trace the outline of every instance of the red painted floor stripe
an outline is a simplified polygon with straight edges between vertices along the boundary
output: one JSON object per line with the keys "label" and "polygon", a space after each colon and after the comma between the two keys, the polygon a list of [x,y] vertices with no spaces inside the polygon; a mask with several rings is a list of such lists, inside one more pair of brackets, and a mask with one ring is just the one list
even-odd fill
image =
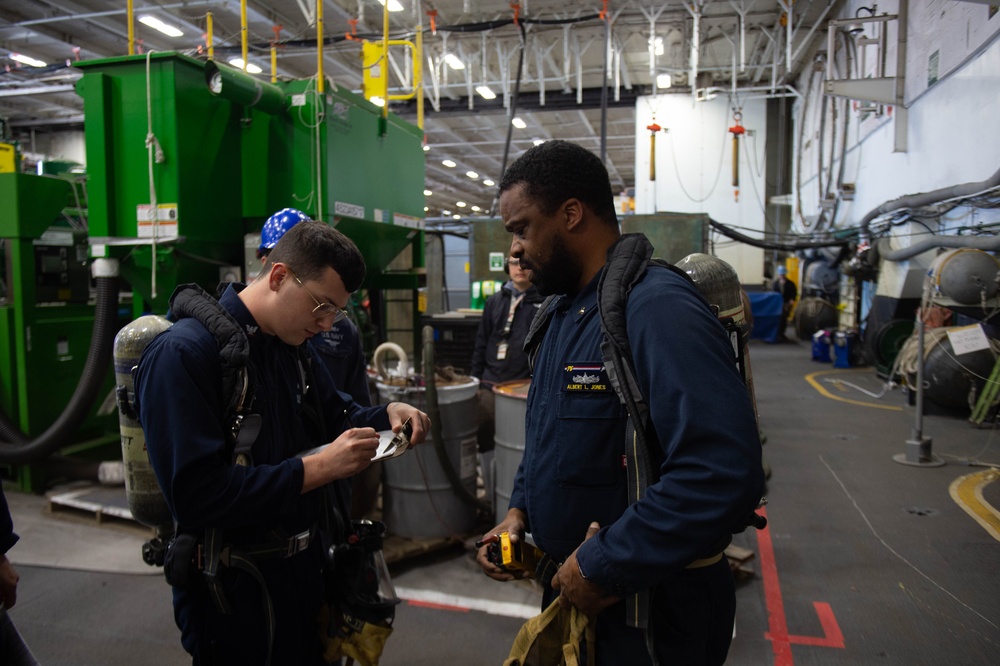
{"label": "red painted floor stripe", "polygon": [[468,608],[452,605],[432,602],[413,600],[406,600],[408,605],[435,609],[459,612],[469,612]]}
{"label": "red painted floor stripe", "polygon": [[[775,659],[775,666],[793,666],[791,644],[844,649],[844,637],[830,605],[825,602],[814,602],[814,606],[823,631],[823,637],[789,635],[774,553],[769,527],[757,532],[758,548],[764,585],[765,598],[769,619],[769,631],[765,633],[765,638],[771,641]],[[766,518],[766,508],[759,510]]]}
{"label": "red painted floor stripe", "polygon": [[[764,637],[772,641],[772,647],[775,657],[775,666],[792,666],[793,662],[785,615],[770,532],[771,526],[757,532],[758,548],[765,595],[765,600],[768,613],[768,631]],[[758,510],[763,516],[767,517],[766,506]]]}
{"label": "red painted floor stripe", "polygon": [[844,638],[835,617],[829,604],[824,602],[813,602],[824,634],[822,638],[798,636],[789,636],[790,643],[797,644],[836,648],[844,648]]}

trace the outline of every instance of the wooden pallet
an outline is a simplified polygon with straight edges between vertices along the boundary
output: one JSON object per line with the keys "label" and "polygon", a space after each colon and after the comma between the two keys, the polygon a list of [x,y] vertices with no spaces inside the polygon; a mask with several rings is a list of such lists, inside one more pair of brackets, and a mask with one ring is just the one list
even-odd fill
{"label": "wooden pallet", "polygon": [[731,569],[737,582],[750,579],[755,576],[755,571],[749,563],[755,556],[754,551],[738,546],[732,544],[725,549],[724,553],[729,563]]}
{"label": "wooden pallet", "polygon": [[151,529],[139,523],[130,512],[124,486],[89,486],[72,488],[50,495],[48,508],[51,513],[92,519],[100,524],[114,523],[143,530]]}

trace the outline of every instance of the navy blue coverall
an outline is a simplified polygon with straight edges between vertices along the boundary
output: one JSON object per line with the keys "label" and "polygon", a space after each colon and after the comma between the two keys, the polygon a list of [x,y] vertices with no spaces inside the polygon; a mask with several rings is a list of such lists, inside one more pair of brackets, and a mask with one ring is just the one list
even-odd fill
{"label": "navy blue coverall", "polygon": [[[718,554],[756,505],[763,492],[761,451],[753,408],[736,365],[728,336],[695,287],[669,269],[652,265],[627,299],[627,326],[639,387],[649,406],[654,435],[654,477],[642,500],[629,506],[625,462],[625,413],[603,366],[600,345],[603,338],[597,306],[597,284],[604,269],[572,300],[564,296],[551,305],[555,310],[537,356],[527,404],[525,453],[515,480],[510,506],[526,512],[530,532],[538,546],[560,563],[581,544],[591,520],[599,522],[602,531],[581,546],[577,556],[582,574],[611,594],[622,597],[654,586],[650,622],[660,664],[722,664],[731,639],[735,609],[735,588],[726,558],[704,568],[686,569],[693,561]],[[597,665],[650,664],[643,631],[626,626],[624,600],[597,615]]]}
{"label": "navy blue coverall", "polygon": [[[314,420],[304,416],[302,380],[296,349],[262,332],[238,296],[238,287],[230,286],[219,300],[246,332],[250,348],[250,374],[253,391],[252,413],[261,414],[263,425],[252,449],[253,465],[246,467],[233,465],[224,433],[224,421],[220,355],[216,339],[194,318],[182,319],[152,341],[143,353],[135,377],[136,401],[152,466],[180,531],[199,535],[207,528],[223,529],[225,543],[247,546],[266,542],[273,530],[290,537],[318,525],[323,497],[321,489],[301,495],[303,464],[296,454],[335,439],[351,424],[384,430],[390,427],[384,406],[363,409],[337,390],[328,372],[312,351],[314,384],[324,408],[326,430],[320,433]],[[262,588],[251,575],[234,568],[223,568],[223,585],[234,613],[227,615],[218,613],[200,575],[191,589],[174,588],[175,619],[182,633],[182,643],[197,664],[263,664],[267,655],[267,636]],[[268,587],[275,618],[272,664],[322,664],[317,619],[323,599],[323,549],[316,537],[305,551],[286,558],[262,559],[258,564]]]}

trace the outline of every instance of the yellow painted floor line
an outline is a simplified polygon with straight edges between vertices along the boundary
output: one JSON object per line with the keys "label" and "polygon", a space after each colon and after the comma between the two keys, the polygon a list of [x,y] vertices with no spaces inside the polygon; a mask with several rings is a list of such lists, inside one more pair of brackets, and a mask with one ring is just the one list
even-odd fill
{"label": "yellow painted floor line", "polygon": [[949,487],[949,491],[955,502],[985,529],[992,536],[1000,542],[1000,512],[983,499],[982,488],[1000,478],[1000,470],[990,469],[957,478]]}
{"label": "yellow painted floor line", "polygon": [[849,369],[841,370],[827,370],[819,371],[806,375],[805,378],[820,394],[830,399],[856,405],[894,411],[904,411],[901,406],[887,405],[871,402],[866,402],[837,396],[830,393],[816,378],[821,376],[828,375],[849,373],[854,374],[867,374],[871,370]]}

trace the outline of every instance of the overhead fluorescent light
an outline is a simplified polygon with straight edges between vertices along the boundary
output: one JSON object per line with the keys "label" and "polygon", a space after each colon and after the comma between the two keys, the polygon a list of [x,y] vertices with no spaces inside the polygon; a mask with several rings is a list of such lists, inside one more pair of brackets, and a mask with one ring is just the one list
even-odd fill
{"label": "overhead fluorescent light", "polygon": [[476,172],[471,170],[466,172],[466,174],[469,178],[473,179],[477,179],[480,175]]}
{"label": "overhead fluorescent light", "polygon": [[184,33],[179,29],[164,22],[154,16],[148,15],[144,15],[139,18],[138,21],[162,33],[172,37],[178,37],[183,36]]}
{"label": "overhead fluorescent light", "polygon": [[428,212],[430,207],[426,206],[423,208],[424,212]]}
{"label": "overhead fluorescent light", "polygon": [[511,122],[516,128],[521,129],[526,128],[526,124],[522,119],[518,117],[514,117]]}
{"label": "overhead fluorescent light", "polygon": [[458,57],[451,53],[450,53],[445,56],[445,62],[452,68],[457,70],[461,70],[465,68],[464,64]]}
{"label": "overhead fluorescent light", "polygon": [[442,210],[441,214],[443,215],[441,216],[449,216],[452,214],[451,211],[446,210]]}
{"label": "overhead fluorescent light", "polygon": [[456,167],[457,165],[455,162],[449,159],[447,159],[442,161],[442,164],[447,167],[452,168]]}
{"label": "overhead fluorescent light", "polygon": [[19,63],[39,68],[48,66],[45,62],[41,61],[19,53],[9,53],[9,58]]}
{"label": "overhead fluorescent light", "polygon": [[496,98],[496,94],[492,91],[490,87],[485,85],[477,86],[476,90],[484,99],[491,100]]}
{"label": "overhead fluorescent light", "polygon": [[431,190],[427,189],[426,188],[423,192],[424,196],[430,196],[433,194]]}
{"label": "overhead fluorescent light", "polygon": [[477,212],[481,211],[481,209],[479,206],[475,205],[473,205],[472,207],[471,205],[471,210]]}
{"label": "overhead fluorescent light", "polygon": [[657,37],[654,42],[654,56],[662,56],[664,53],[664,46],[662,37]]}
{"label": "overhead fluorescent light", "polygon": [[[389,0],[388,9],[389,12],[396,12],[403,11],[403,6],[396,0]],[[385,6],[385,0],[378,0],[379,4]]]}
{"label": "overhead fluorescent light", "polygon": [[656,87],[663,89],[670,88],[672,84],[672,78],[670,74],[659,74],[656,78]]}
{"label": "overhead fluorescent light", "polygon": [[452,217],[457,220],[460,219],[461,219],[461,215],[457,214],[454,214]]}
{"label": "overhead fluorescent light", "polygon": [[424,144],[423,147],[423,151],[427,152],[428,150],[429,152],[430,148],[429,144]]}
{"label": "overhead fluorescent light", "polygon": [[[252,74],[258,74],[262,72],[262,69],[258,66],[252,63],[247,63],[245,69],[246,72]],[[239,69],[244,69],[244,61],[240,58],[234,58],[229,60],[229,64]]]}
{"label": "overhead fluorescent light", "polygon": [[489,187],[491,187],[495,185],[494,181],[490,179],[485,179],[484,181],[483,179],[483,184]]}
{"label": "overhead fluorescent light", "polygon": [[467,206],[467,203],[463,201],[459,201],[455,203],[457,207],[463,208]]}

